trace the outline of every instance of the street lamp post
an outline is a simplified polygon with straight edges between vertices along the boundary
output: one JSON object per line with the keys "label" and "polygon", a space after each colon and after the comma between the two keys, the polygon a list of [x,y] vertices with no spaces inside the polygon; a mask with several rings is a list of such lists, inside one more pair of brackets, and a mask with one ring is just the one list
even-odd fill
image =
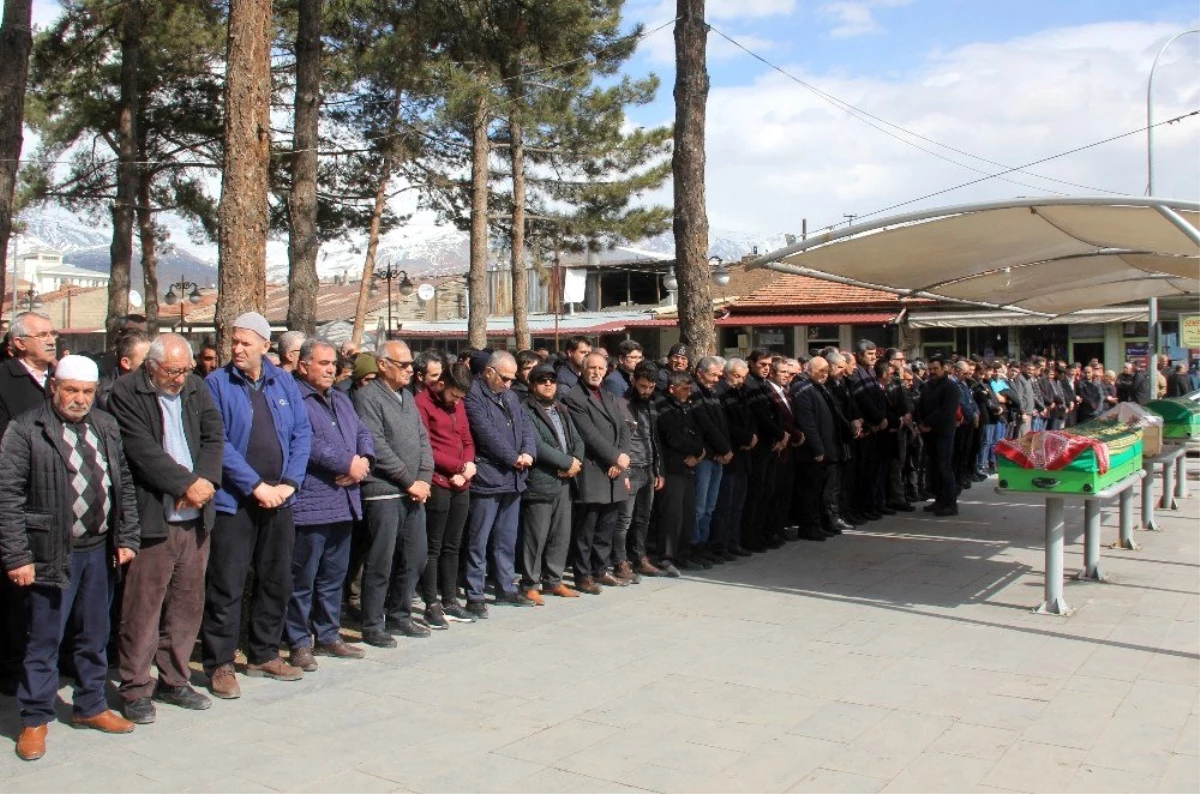
{"label": "street lamp post", "polygon": [[179,282],[171,283],[164,298],[165,303],[170,306],[179,305],[180,311],[179,333],[183,333],[185,325],[185,316],[186,306],[189,302],[194,305],[199,303],[202,297],[196,283],[187,281],[181,278]]}
{"label": "street lamp post", "polygon": [[[1152,64],[1147,83],[1146,113],[1147,117],[1147,184],[1146,195],[1154,196],[1154,171],[1153,152],[1154,132],[1153,109],[1153,85],[1156,69],[1163,54],[1172,43],[1183,36],[1191,34],[1200,34],[1200,29],[1190,29],[1178,33],[1169,38],[1161,47]],[[1157,298],[1152,297],[1148,301],[1148,339],[1149,357],[1147,371],[1147,376],[1153,378],[1156,370],[1160,335]]]}
{"label": "street lamp post", "polygon": [[32,284],[29,289],[19,294],[25,299],[28,312],[42,307],[42,302],[40,299],[35,287]]}
{"label": "street lamp post", "polygon": [[372,277],[371,293],[376,291],[376,284],[379,279],[387,282],[387,329],[389,334],[393,328],[392,311],[392,281],[399,279],[400,283],[398,289],[402,296],[410,296],[414,290],[414,285],[405,270],[396,269],[394,263],[390,263],[384,267],[376,269]]}
{"label": "street lamp post", "polygon": [[[731,277],[729,270],[724,265],[724,260],[719,256],[714,255],[708,258],[711,274],[711,280],[715,285],[723,287],[729,284]],[[678,287],[678,281],[673,267],[670,267],[664,276],[662,282],[663,287],[670,293],[674,294]]]}

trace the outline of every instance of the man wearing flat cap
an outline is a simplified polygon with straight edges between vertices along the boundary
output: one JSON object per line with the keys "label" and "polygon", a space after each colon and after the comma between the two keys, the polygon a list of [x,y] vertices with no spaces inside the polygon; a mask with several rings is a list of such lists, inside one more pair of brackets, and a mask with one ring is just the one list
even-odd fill
{"label": "man wearing flat cap", "polygon": [[70,626],[78,687],[73,702],[72,724],[111,733],[129,733],[134,724],[107,708],[105,693],[110,600],[119,566],[133,559],[141,543],[134,485],[124,456],[118,424],[110,415],[92,408],[99,378],[96,363],[81,355],[64,356],[49,382],[50,400],[11,421],[0,446],[0,557],[7,580],[29,592],[30,630],[18,696],[22,725],[16,754],[28,762],[44,756],[47,725],[56,719],[55,704],[59,683],[57,658],[66,626]]}
{"label": "man wearing flat cap", "polygon": [[294,378],[265,357],[270,344],[270,327],[263,315],[249,311],[232,322],[232,360],[205,378],[224,425],[223,479],[214,499],[216,515],[210,542],[204,614],[201,629],[203,663],[213,696],[229,699],[241,696],[233,665],[241,628],[242,598],[249,569],[253,564],[255,577],[249,613],[246,675],[288,681],[300,679],[304,672],[284,661],[279,652],[288,600],[292,590],[292,561],[295,539],[292,506],[295,494],[306,475],[312,436],[311,423]]}

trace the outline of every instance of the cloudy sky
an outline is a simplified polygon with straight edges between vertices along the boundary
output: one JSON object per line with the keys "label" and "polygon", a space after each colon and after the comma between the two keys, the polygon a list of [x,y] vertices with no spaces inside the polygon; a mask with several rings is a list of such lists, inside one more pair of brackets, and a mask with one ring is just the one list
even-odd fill
{"label": "cloudy sky", "polygon": [[[940,191],[949,191],[895,211],[998,198],[1053,194],[1144,194],[1146,185],[1146,82],[1155,55],[1170,35],[1200,26],[1196,3],[1167,0],[708,0],[710,94],[708,108],[708,207],[713,228],[758,233],[798,232],[803,217],[811,229],[872,213]],[[1155,130],[1155,194],[1195,200],[1200,197],[1200,115]],[[1165,53],[1155,78],[1154,116],[1159,121],[1200,109],[1200,34],[1181,37]],[[664,82],[657,102],[631,116],[632,125],[668,124],[672,118],[673,40],[669,25],[644,40],[627,71],[658,74]],[[675,0],[627,0],[626,17],[651,29],[674,19]],[[1127,133],[1135,134],[1008,175],[960,188],[963,183]],[[36,23],[47,24],[58,11],[55,0],[35,0]],[[869,124],[820,97],[813,88],[873,116]],[[728,41],[722,33],[780,69],[773,69]],[[670,202],[669,190],[652,198]]]}

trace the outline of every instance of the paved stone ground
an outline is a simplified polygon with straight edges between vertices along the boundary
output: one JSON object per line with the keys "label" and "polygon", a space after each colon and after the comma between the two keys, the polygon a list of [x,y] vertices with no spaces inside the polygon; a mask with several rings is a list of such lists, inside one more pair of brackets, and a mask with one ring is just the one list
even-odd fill
{"label": "paved stone ground", "polygon": [[[197,714],[160,706],[158,723],[115,738],[54,723],[45,759],[23,764],[7,747],[0,755],[0,791],[610,791],[1200,791],[1200,526],[1196,496],[1162,516],[1163,533],[1139,532],[1140,552],[1103,551],[1108,584],[1068,582],[1065,598],[1078,611],[1070,618],[1031,614],[1042,593],[1042,510],[1032,502],[994,495],[994,480],[965,493],[959,520],[901,516],[824,544],[799,543],[682,580],[660,580],[532,610],[492,609],[493,619],[370,653],[364,662],[321,660],[321,670],[294,684],[242,678],[244,697]],[[0,697],[0,735],[16,736],[16,704]],[[1068,507],[1069,541],[1082,529],[1082,508]],[[1067,552],[1068,573],[1083,564],[1078,541]],[[1116,537],[1114,510],[1105,510],[1105,541]]]}

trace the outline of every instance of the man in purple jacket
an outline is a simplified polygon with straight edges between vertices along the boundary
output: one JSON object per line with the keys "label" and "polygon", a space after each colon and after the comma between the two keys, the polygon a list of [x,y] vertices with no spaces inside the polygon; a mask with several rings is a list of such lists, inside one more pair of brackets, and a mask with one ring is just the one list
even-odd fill
{"label": "man in purple jacket", "polygon": [[536,435],[531,420],[510,388],[516,378],[517,364],[511,353],[499,351],[492,354],[482,376],[475,379],[464,401],[476,447],[477,472],[471,483],[471,508],[468,520],[468,553],[466,585],[469,612],[476,618],[487,618],[485,592],[489,538],[495,533],[494,556],[496,567],[493,576],[497,586],[497,603],[529,607],[533,603],[516,587],[514,566],[520,507],[520,494],[525,491],[528,472],[536,457]]}
{"label": "man in purple jacket", "polygon": [[301,345],[296,369],[297,385],[312,426],[313,441],[305,477],[293,508],[296,536],[292,565],[293,589],[287,611],[285,630],[290,650],[290,663],[308,673],[317,670],[315,655],[349,658],[363,658],[363,649],[347,644],[340,635],[341,596],[349,564],[351,532],[354,520],[363,518],[359,484],[371,470],[375,452],[371,432],[361,423],[348,396],[332,388],[338,359],[334,346],[318,339],[308,339]]}

